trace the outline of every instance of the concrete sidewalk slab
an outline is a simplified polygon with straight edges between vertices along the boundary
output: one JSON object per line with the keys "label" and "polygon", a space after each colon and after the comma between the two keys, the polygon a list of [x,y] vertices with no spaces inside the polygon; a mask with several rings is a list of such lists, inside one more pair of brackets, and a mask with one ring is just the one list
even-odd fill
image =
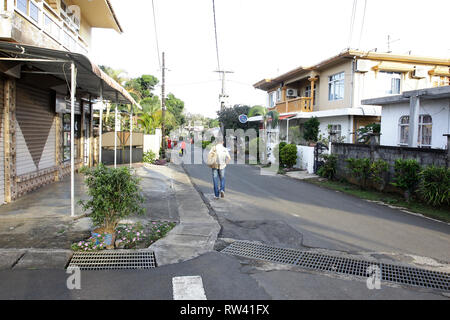
{"label": "concrete sidewalk slab", "polygon": [[17,270],[22,270],[26,269],[30,270],[35,269],[64,269],[67,265],[73,254],[71,250],[28,250],[12,269]]}
{"label": "concrete sidewalk slab", "polygon": [[166,237],[152,244],[149,248],[155,252],[156,259],[158,266],[177,263],[195,258],[203,254],[214,250],[214,245],[220,231],[220,227],[216,220],[209,214],[209,210],[196,190],[182,167],[174,164],[171,164],[167,167],[171,169],[171,177],[174,187],[180,222]]}

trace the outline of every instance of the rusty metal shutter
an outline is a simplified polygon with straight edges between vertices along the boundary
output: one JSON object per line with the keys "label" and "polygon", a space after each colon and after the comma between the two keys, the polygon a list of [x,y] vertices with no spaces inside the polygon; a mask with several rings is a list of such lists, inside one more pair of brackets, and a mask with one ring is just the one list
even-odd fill
{"label": "rusty metal shutter", "polygon": [[56,134],[54,104],[52,92],[48,90],[43,90],[19,83],[17,83],[16,108],[16,119],[17,117],[16,130],[17,160],[17,175],[21,175],[31,173],[54,166],[55,162]]}
{"label": "rusty metal shutter", "polygon": [[4,81],[1,77],[0,80],[0,205],[4,203],[4,193],[5,189],[4,176],[4,158],[5,160],[4,153],[4,118],[3,120],[4,114]]}

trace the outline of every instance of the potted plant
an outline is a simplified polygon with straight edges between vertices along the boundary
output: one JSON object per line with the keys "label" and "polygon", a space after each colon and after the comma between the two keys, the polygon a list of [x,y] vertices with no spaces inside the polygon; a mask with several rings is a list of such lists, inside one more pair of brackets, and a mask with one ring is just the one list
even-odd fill
{"label": "potted plant", "polygon": [[108,168],[101,164],[95,168],[84,168],[80,171],[85,175],[85,183],[88,188],[87,194],[91,197],[89,200],[79,202],[85,212],[90,211],[89,215],[96,227],[92,232],[92,236],[96,238],[104,238],[107,248],[113,248],[114,244],[116,229],[120,220],[132,214],[142,214],[146,211],[142,206],[144,199],[141,194],[140,184],[139,186],[140,179],[136,176],[132,174],[131,169],[127,167],[113,168]]}

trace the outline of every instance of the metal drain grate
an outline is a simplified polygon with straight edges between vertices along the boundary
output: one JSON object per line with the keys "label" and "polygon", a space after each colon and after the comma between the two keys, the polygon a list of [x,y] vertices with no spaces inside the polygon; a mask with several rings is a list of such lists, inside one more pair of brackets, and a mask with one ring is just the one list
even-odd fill
{"label": "metal drain grate", "polygon": [[285,264],[289,264],[315,270],[332,272],[349,275],[364,277],[370,276],[367,271],[370,266],[378,266],[381,271],[381,280],[394,283],[436,289],[446,291],[450,291],[450,274],[446,273],[384,263],[379,263],[342,257],[333,256],[307,251],[303,251],[292,249],[279,248],[261,244],[252,243],[244,241],[236,241],[221,251],[227,254]]}
{"label": "metal drain grate", "polygon": [[148,269],[157,267],[154,253],[150,251],[100,251],[98,252],[75,252],[70,262],[68,268],[72,268],[77,267],[81,270],[100,270],[123,269]]}

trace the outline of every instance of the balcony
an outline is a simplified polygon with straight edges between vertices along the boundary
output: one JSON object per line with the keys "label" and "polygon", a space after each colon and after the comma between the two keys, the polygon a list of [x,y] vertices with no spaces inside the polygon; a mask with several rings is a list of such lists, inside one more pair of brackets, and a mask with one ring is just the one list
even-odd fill
{"label": "balcony", "polygon": [[0,10],[2,18],[0,25],[0,39],[10,41],[36,46],[69,51],[83,54],[87,54],[89,45],[79,34],[79,23],[59,14],[49,5],[45,1],[37,2],[30,0],[15,0],[17,1],[6,0],[5,10]]}
{"label": "balcony", "polygon": [[284,102],[277,103],[274,108],[269,108],[269,110],[275,110],[279,113],[281,114],[299,112],[312,112],[313,110],[312,98],[310,97],[298,97],[298,98],[287,100]]}

